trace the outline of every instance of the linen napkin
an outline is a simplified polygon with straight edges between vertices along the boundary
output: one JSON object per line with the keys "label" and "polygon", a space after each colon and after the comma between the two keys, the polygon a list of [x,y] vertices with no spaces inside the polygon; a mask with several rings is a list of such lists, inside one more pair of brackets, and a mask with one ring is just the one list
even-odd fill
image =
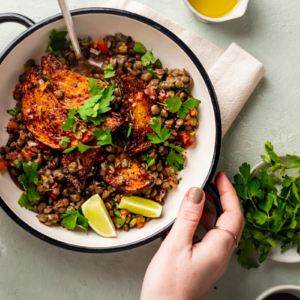
{"label": "linen napkin", "polygon": [[167,28],[185,42],[198,58],[208,73],[214,87],[220,107],[222,123],[222,135],[223,137],[253,91],[265,73],[265,68],[260,62],[233,42],[226,51],[223,49],[176,23],[144,5],[135,1],[129,0],[111,0],[102,6],[107,7],[125,10],[147,17]]}

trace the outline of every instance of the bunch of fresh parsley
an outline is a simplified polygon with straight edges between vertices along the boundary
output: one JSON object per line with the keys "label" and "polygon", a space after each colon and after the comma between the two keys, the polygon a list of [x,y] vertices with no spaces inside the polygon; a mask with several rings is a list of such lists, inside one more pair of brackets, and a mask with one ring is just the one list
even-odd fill
{"label": "bunch of fresh parsley", "polygon": [[24,190],[25,190],[22,194],[18,202],[21,207],[25,207],[27,209],[33,209],[33,208],[30,203],[32,201],[36,201],[40,199],[39,193],[36,190],[36,185],[38,181],[38,177],[37,164],[33,161],[30,166],[27,162],[23,162],[23,171],[25,172],[18,176],[18,181],[23,184]]}
{"label": "bunch of fresh parsley", "polygon": [[[285,175],[285,170],[300,167],[300,157],[293,155],[286,155],[287,160],[291,162],[289,165],[277,156],[271,143],[267,142],[265,146],[266,155],[261,156],[264,161],[270,166],[264,170],[258,170],[258,176],[254,176],[255,171],[250,172],[250,165],[245,163],[239,168],[240,174],[234,175],[234,186],[241,202],[246,222],[242,237],[239,244],[239,250],[237,251],[239,264],[245,269],[256,268],[260,265],[251,258],[254,251],[259,252],[260,256],[257,262],[262,263],[268,255],[271,247],[278,247],[274,241],[282,241],[281,252],[296,244],[299,246],[297,251],[300,256],[300,214],[298,210],[300,203],[300,198],[299,194],[300,188],[300,168],[298,171],[295,177]],[[276,189],[275,184],[280,184],[282,181],[282,188],[280,192]],[[282,180],[274,174],[275,170],[279,170]]]}

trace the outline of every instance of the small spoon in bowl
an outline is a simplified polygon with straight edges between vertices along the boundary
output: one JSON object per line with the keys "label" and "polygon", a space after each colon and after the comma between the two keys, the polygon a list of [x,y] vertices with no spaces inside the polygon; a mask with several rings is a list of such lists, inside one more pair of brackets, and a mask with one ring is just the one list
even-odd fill
{"label": "small spoon in bowl", "polygon": [[75,53],[75,56],[78,62],[78,66],[73,70],[74,72],[87,77],[90,77],[90,74],[104,74],[103,70],[98,66],[93,64],[92,64],[86,60],[82,54],[78,40],[75,31],[73,22],[68,5],[67,0],[58,0],[65,23],[67,28],[72,45],[73,48]]}

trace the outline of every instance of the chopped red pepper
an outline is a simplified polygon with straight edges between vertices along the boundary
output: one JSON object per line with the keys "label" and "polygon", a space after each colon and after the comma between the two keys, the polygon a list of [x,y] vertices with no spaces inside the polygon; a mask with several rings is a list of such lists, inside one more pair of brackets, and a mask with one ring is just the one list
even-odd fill
{"label": "chopped red pepper", "polygon": [[152,99],[157,99],[157,94],[155,90],[152,85],[148,85],[146,89],[145,88],[145,93]]}
{"label": "chopped red pepper", "polygon": [[106,59],[109,63],[110,61],[110,57],[108,56],[107,55]]}
{"label": "chopped red pepper", "polygon": [[190,136],[191,136],[189,132],[187,131],[182,131],[178,133],[179,138],[181,138],[182,142],[183,142],[185,147],[188,147],[193,145],[192,141],[191,143],[190,140]]}
{"label": "chopped red pepper", "polygon": [[101,162],[105,160],[105,159],[104,155],[99,155],[97,159],[98,162]]}
{"label": "chopped red pepper", "polygon": [[128,49],[133,49],[135,45],[135,43],[131,43],[126,45]]}
{"label": "chopped red pepper", "polygon": [[50,193],[49,197],[50,196],[52,199],[56,200],[55,199],[59,196],[54,194],[55,193]]}
{"label": "chopped red pepper", "polygon": [[164,100],[167,98],[164,92],[160,92],[159,94],[163,99]]}
{"label": "chopped red pepper", "polygon": [[137,225],[137,228],[141,228],[145,225],[144,224],[143,222],[139,222]]}
{"label": "chopped red pepper", "polygon": [[144,96],[143,92],[138,92],[137,95],[137,100],[142,101],[143,100],[143,96]]}
{"label": "chopped red pepper", "polygon": [[191,116],[195,116],[196,114],[196,110],[194,109],[195,110],[190,110],[190,112],[189,112]]}
{"label": "chopped red pepper", "polygon": [[13,163],[17,158],[18,160],[18,154],[14,154],[16,155],[13,155],[11,159]]}
{"label": "chopped red pepper", "polygon": [[15,121],[14,120],[10,120],[7,126],[8,128],[16,130],[19,128],[19,124]]}
{"label": "chopped red pepper", "polygon": [[58,183],[56,182],[54,182],[51,188],[53,189],[57,187],[58,187]]}
{"label": "chopped red pepper", "polygon": [[100,38],[98,44],[97,43],[97,48],[101,51],[105,53],[109,52],[109,50],[104,42],[102,38]]}
{"label": "chopped red pepper", "polygon": [[33,156],[31,150],[27,148],[25,149],[23,149],[20,154],[21,154],[21,155],[24,159],[28,158],[30,161],[32,156]]}
{"label": "chopped red pepper", "polygon": [[6,168],[7,168],[9,164],[8,161],[2,160],[4,161],[0,161],[0,171],[2,171]]}
{"label": "chopped red pepper", "polygon": [[99,61],[103,59],[103,57],[97,57],[93,60],[95,61]]}

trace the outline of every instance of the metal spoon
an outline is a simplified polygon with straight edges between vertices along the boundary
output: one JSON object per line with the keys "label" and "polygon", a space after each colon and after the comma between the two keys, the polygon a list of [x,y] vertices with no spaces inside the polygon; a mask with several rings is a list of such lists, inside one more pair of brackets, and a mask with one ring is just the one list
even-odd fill
{"label": "metal spoon", "polygon": [[103,70],[98,66],[92,64],[86,60],[82,54],[79,43],[77,37],[75,33],[74,26],[68,5],[67,0],[58,0],[65,23],[69,34],[70,39],[72,43],[72,46],[74,50],[76,58],[78,62],[78,65],[73,71],[81,75],[88,77],[92,74],[104,74]]}

